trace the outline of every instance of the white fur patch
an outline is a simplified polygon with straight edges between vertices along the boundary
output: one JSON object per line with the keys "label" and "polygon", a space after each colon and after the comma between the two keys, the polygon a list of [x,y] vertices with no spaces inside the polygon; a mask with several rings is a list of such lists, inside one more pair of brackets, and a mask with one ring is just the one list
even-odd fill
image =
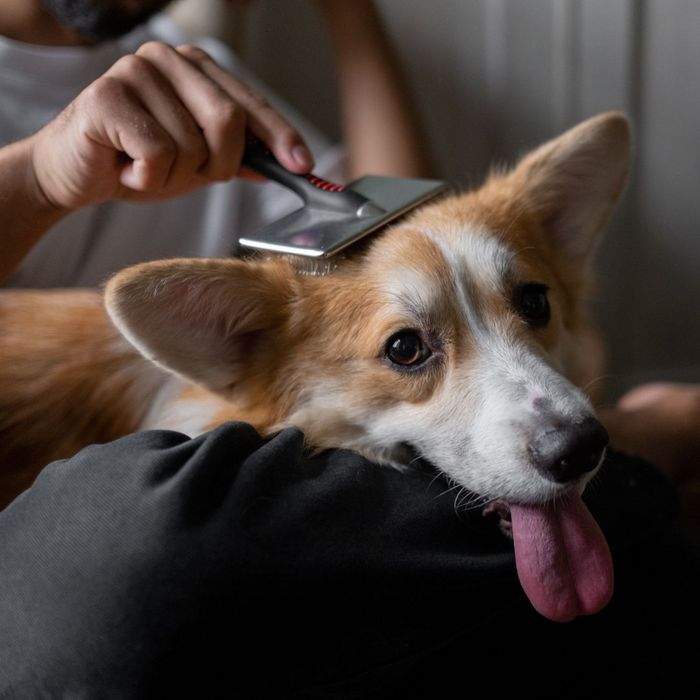
{"label": "white fur patch", "polygon": [[[352,383],[324,376],[319,390],[308,393],[304,406],[290,419],[309,431],[328,432],[335,444],[359,451],[372,459],[395,465],[407,442],[459,483],[485,497],[525,502],[549,500],[571,487],[544,478],[532,463],[531,446],[549,421],[576,423],[593,414],[586,396],[553,368],[553,363],[535,342],[529,343],[516,323],[494,313],[493,306],[479,304],[481,295],[506,295],[514,272],[515,254],[496,238],[483,230],[421,230],[437,248],[444,259],[448,285],[462,320],[458,328],[429,330],[469,335],[473,349],[466,356],[447,349],[445,373],[431,398],[414,403],[399,400],[379,408],[354,391]],[[435,273],[412,264],[393,274],[389,271],[382,289],[387,304],[401,317],[412,314],[419,326],[422,317],[439,322],[440,294],[445,294],[445,280],[434,280]]]}
{"label": "white fur patch", "polygon": [[162,387],[155,398],[149,412],[141,426],[141,430],[157,429],[179,431],[191,437],[199,435],[209,430],[221,406],[221,400],[213,396],[209,397],[205,396],[193,398],[180,398],[185,382],[176,376],[172,376]]}
{"label": "white fur patch", "polygon": [[476,314],[474,301],[472,297],[480,292],[491,294],[503,293],[506,278],[513,265],[513,255],[502,243],[486,230],[476,229],[465,230],[454,227],[446,231],[421,229],[422,234],[432,241],[440,250],[449,269],[457,300],[465,320],[475,334],[482,329],[482,322]]}
{"label": "white fur patch", "polygon": [[435,306],[439,292],[434,280],[427,271],[414,268],[401,268],[400,270],[388,272],[382,286],[382,290],[385,295],[389,307],[388,312],[400,315],[408,314],[416,324],[430,315],[430,311]]}

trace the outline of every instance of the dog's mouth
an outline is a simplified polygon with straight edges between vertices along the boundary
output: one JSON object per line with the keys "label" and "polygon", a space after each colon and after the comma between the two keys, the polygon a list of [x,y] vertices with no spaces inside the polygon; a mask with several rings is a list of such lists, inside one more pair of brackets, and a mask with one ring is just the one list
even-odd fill
{"label": "dog's mouth", "polygon": [[[496,499],[489,502],[482,511],[484,516],[493,517],[504,534],[513,540],[518,576],[523,589],[535,609],[547,619],[559,622],[570,621],[579,616],[597,613],[605,607],[612,596],[614,584],[612,558],[605,537],[577,491],[573,490],[555,503],[539,504],[525,504]],[[401,446],[411,458],[405,462],[416,466],[425,461],[411,444],[405,443]]]}
{"label": "dog's mouth", "polygon": [[491,501],[482,509],[482,516],[494,519],[502,533],[510,539],[512,539],[512,521],[510,511],[510,507],[506,501],[502,499],[496,499]]}
{"label": "dog's mouth", "polygon": [[600,611],[610,600],[613,590],[613,572],[611,555],[603,534],[579,495],[574,492],[555,504],[542,504],[538,505],[510,503],[500,499],[490,502],[483,510],[484,515],[498,518],[498,524],[502,531],[513,538],[517,571],[523,589],[536,610],[553,621],[569,621],[580,615],[589,615]]}

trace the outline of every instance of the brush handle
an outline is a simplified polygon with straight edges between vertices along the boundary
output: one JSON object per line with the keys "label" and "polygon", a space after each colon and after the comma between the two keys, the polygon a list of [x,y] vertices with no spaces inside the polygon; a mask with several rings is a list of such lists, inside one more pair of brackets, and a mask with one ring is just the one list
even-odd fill
{"label": "brush handle", "polygon": [[300,174],[292,173],[281,165],[263,142],[249,134],[246,141],[242,164],[291,190],[301,198],[306,206],[327,211],[345,213],[356,216],[374,216],[384,212],[365,197],[341,185],[334,184],[312,174]]}

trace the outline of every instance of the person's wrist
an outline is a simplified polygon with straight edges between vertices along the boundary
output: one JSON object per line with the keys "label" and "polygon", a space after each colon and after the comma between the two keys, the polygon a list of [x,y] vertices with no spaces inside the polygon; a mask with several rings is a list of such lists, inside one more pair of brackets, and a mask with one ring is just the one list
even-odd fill
{"label": "person's wrist", "polygon": [[38,214],[51,218],[59,218],[65,215],[70,209],[59,202],[52,196],[41,175],[41,156],[37,150],[37,134],[17,144],[23,151],[21,158],[24,165],[24,179],[26,194]]}
{"label": "person's wrist", "polygon": [[0,236],[0,285],[13,274],[24,258],[41,236],[61,219],[69,211],[59,208],[47,198],[38,183],[34,169],[33,142],[31,138],[13,143],[0,149],[0,202],[3,214],[3,230]]}

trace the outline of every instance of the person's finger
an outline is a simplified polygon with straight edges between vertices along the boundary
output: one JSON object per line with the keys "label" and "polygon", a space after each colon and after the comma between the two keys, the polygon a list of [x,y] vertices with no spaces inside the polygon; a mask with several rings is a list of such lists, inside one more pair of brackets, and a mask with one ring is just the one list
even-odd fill
{"label": "person's finger", "polygon": [[139,49],[139,54],[147,58],[169,81],[173,89],[198,126],[207,145],[208,155],[206,162],[199,169],[199,174],[211,180],[227,180],[239,171],[245,139],[246,115],[245,109],[216,82],[208,76],[178,50],[158,42],[150,42]]}
{"label": "person's finger", "polygon": [[109,71],[111,75],[119,78],[129,85],[153,118],[169,135],[175,144],[175,156],[165,180],[164,187],[174,189],[181,188],[191,181],[193,173],[197,172],[208,159],[208,147],[201,131],[187,109],[169,83],[149,60],[138,54],[122,57]]}
{"label": "person's finger", "polygon": [[688,391],[686,385],[667,382],[653,382],[640,385],[632,389],[625,394],[618,400],[617,405],[621,410],[634,410],[643,408],[660,402],[671,401],[684,397]]}
{"label": "person's finger", "polygon": [[119,179],[125,187],[144,192],[162,189],[165,185],[177,154],[176,144],[168,133],[149,112],[132,89],[116,77],[104,75],[89,86],[81,96],[79,118],[87,137],[91,143],[90,151],[83,156],[96,162],[83,164],[88,169],[98,170],[99,163],[113,163],[118,160],[118,152],[124,153],[129,160],[121,169]]}
{"label": "person's finger", "polygon": [[208,54],[197,47],[189,46],[181,46],[176,49],[227,92],[246,112],[248,128],[267,145],[282,165],[293,172],[302,173],[309,172],[313,166],[313,158],[300,133],[263,98],[217,64]]}

